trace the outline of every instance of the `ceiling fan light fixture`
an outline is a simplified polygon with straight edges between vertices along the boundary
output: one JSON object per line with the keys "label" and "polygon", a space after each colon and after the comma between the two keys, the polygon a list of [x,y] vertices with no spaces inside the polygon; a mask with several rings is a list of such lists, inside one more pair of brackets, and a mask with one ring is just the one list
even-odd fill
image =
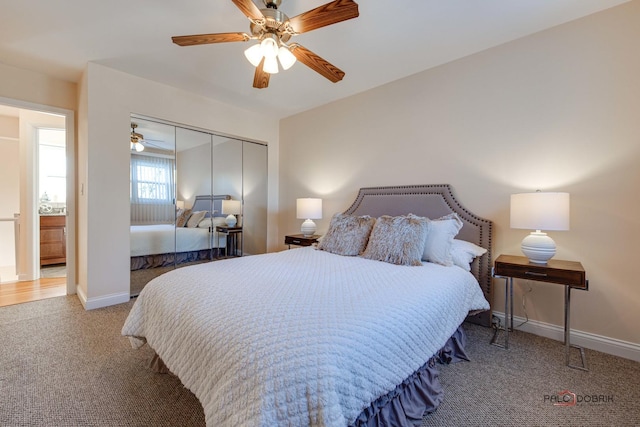
{"label": "ceiling fan light fixture", "polygon": [[262,51],[261,44],[255,44],[244,51],[245,56],[250,63],[255,67],[259,65],[263,57],[263,53]]}
{"label": "ceiling fan light fixture", "polygon": [[267,58],[275,58],[278,54],[278,37],[274,34],[267,34],[263,39],[260,44],[262,51],[263,55]]}
{"label": "ceiling fan light fixture", "polygon": [[279,72],[278,63],[276,57],[269,57],[265,56],[265,59],[263,69],[266,72],[270,74],[275,74]]}
{"label": "ceiling fan light fixture", "polygon": [[291,53],[289,49],[283,45],[279,49],[278,54],[278,58],[283,69],[283,70],[287,70],[293,66],[297,60],[295,56]]}
{"label": "ceiling fan light fixture", "polygon": [[130,144],[130,149],[138,152],[142,152],[145,148],[143,144],[139,140],[143,139],[143,135],[135,132],[135,129],[139,126],[135,123],[131,123],[131,129],[132,127],[130,139],[131,146]]}

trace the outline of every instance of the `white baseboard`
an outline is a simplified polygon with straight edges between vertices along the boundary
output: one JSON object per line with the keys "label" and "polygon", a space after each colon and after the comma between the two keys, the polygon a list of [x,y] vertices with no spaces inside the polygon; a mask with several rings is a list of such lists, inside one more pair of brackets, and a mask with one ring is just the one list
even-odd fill
{"label": "white baseboard", "polygon": [[[617,356],[640,362],[640,344],[630,342],[577,330],[571,328],[571,343],[586,348]],[[518,327],[518,325],[525,321],[525,318],[514,316],[514,325],[517,330],[564,342],[564,327],[539,321],[531,320]],[[505,325],[504,313],[493,311],[493,314],[500,319],[501,325]]]}
{"label": "white baseboard", "polygon": [[128,292],[108,295],[96,298],[92,298],[88,299],[82,288],[78,286],[77,289],[77,294],[85,310],[90,310],[128,302],[130,299],[130,293]]}

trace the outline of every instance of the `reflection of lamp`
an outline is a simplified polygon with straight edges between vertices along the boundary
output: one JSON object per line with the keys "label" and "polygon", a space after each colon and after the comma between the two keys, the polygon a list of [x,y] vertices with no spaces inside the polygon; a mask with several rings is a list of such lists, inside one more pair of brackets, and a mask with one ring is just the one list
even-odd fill
{"label": "reflection of lamp", "polygon": [[539,192],[532,193],[511,194],[510,211],[510,228],[536,230],[524,238],[521,244],[521,251],[529,258],[530,262],[544,264],[555,255],[556,245],[552,238],[540,230],[556,230],[560,231],[569,230],[570,216],[570,200],[569,193],[549,192]]}
{"label": "reflection of lamp", "polygon": [[270,74],[278,73],[278,62],[275,58],[279,59],[281,65],[284,70],[288,69],[296,62],[296,58],[291,52],[288,47],[283,44],[279,45],[278,37],[274,34],[266,34],[260,43],[252,46],[245,50],[245,56],[253,66],[258,67],[264,56],[265,61],[263,67],[264,71]]}
{"label": "reflection of lamp", "polygon": [[235,227],[237,223],[237,219],[236,215],[241,214],[241,200],[222,200],[222,214],[226,214],[228,215],[225,220],[226,224],[230,227]]}
{"label": "reflection of lamp", "polygon": [[184,209],[184,201],[180,200],[179,200],[177,201],[176,202],[176,208],[179,209]]}
{"label": "reflection of lamp", "polygon": [[316,231],[316,225],[311,219],[322,219],[322,199],[316,198],[299,198],[296,205],[297,211],[297,219],[305,219],[301,227],[301,230],[304,236],[307,237],[314,235]]}

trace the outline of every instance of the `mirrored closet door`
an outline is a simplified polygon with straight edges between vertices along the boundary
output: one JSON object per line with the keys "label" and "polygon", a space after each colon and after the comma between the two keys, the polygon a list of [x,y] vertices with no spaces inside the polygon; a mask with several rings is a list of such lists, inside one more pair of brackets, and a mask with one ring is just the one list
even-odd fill
{"label": "mirrored closet door", "polygon": [[[267,188],[267,145],[224,136],[211,131],[196,129],[155,119],[132,116],[131,187],[131,295],[137,295],[148,281],[168,270],[197,263],[215,261],[231,256],[244,256],[266,252]],[[136,139],[140,140],[142,147],[135,146]]]}

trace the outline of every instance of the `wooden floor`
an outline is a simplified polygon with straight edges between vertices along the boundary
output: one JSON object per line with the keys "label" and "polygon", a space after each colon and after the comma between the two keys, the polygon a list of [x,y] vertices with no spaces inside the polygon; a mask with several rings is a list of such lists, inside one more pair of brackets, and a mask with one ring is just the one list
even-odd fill
{"label": "wooden floor", "polygon": [[33,281],[10,282],[0,284],[0,307],[27,302],[36,301],[42,299],[66,295],[66,277],[59,277],[57,278],[43,278]]}

